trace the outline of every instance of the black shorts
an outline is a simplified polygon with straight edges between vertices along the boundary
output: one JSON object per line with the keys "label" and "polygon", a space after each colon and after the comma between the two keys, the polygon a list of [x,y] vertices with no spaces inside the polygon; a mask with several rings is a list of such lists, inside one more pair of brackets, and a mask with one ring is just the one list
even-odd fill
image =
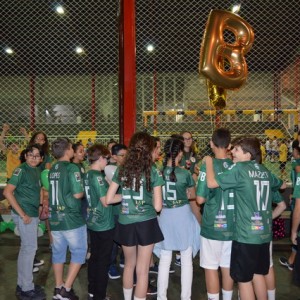
{"label": "black shorts", "polygon": [[234,281],[239,282],[247,282],[252,281],[254,274],[266,275],[269,271],[270,263],[270,253],[269,251],[270,243],[258,244],[249,244],[233,241],[232,244],[231,259],[230,270],[230,274]]}
{"label": "black shorts", "polygon": [[157,218],[156,218],[145,221],[139,222],[124,225],[117,222],[116,226],[115,231],[114,239],[118,244],[126,246],[136,246],[138,245],[145,246],[157,243],[164,239],[163,235],[158,224]]}

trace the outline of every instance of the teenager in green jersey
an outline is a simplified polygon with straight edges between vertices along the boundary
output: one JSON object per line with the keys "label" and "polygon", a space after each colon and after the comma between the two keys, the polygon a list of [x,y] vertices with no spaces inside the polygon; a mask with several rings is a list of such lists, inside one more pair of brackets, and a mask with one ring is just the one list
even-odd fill
{"label": "teenager in green jersey", "polygon": [[267,290],[264,275],[268,274],[270,263],[270,258],[269,249],[272,238],[271,232],[272,220],[272,192],[285,187],[285,183],[281,180],[273,175],[269,170],[259,163],[261,159],[260,144],[259,140],[254,137],[241,137],[235,141],[232,151],[234,165],[221,174],[214,174],[212,157],[205,157],[205,161],[207,170],[207,185],[211,188],[215,188],[220,186],[223,190],[234,189],[235,221],[231,257],[230,270],[230,274],[233,279],[238,282],[241,299],[256,299],[263,300],[267,299]]}
{"label": "teenager in green jersey", "polygon": [[26,148],[24,152],[25,162],[15,169],[3,193],[6,198],[12,207],[12,217],[20,233],[21,245],[18,258],[18,267],[17,290],[19,294],[19,299],[27,299],[40,300],[45,299],[45,294],[42,289],[34,285],[33,281],[32,268],[37,248],[37,233],[39,221],[39,207],[41,210],[41,187],[40,178],[41,170],[38,166],[41,162],[43,156],[43,152],[37,144]]}
{"label": "teenager in green jersey", "polygon": [[300,221],[300,173],[297,173],[297,177],[296,184],[294,188],[293,197],[295,200],[295,206],[293,212],[292,222],[291,237],[292,244],[296,246],[297,251],[296,252],[296,256],[294,264],[293,275],[293,277],[294,283],[300,286],[300,233],[299,229]]}
{"label": "teenager in green jersey", "polygon": [[108,281],[108,273],[110,264],[110,260],[113,244],[113,237],[115,225],[112,206],[103,205],[109,185],[105,179],[105,175],[103,171],[108,162],[110,155],[109,149],[99,144],[95,144],[87,150],[88,160],[90,163],[90,170],[84,175],[84,183],[85,193],[88,204],[87,227],[89,229],[90,239],[90,247],[91,255],[88,261],[88,300],[106,300],[106,292]]}
{"label": "teenager in green jersey", "polygon": [[180,140],[171,138],[165,143],[164,150],[164,167],[163,172],[165,183],[163,190],[163,208],[159,218],[159,224],[164,236],[164,240],[155,245],[155,253],[160,258],[158,272],[158,281],[157,281],[158,295],[157,300],[166,300],[169,281],[169,273],[172,257],[172,251],[180,251],[181,257],[181,300],[187,300],[191,299],[191,291],[193,276],[192,258],[198,253],[200,247],[199,242],[200,227],[198,222],[192,211],[189,200],[195,198],[195,183],[189,171],[179,167],[179,163],[183,155],[184,143]]}
{"label": "teenager in green jersey", "polygon": [[[52,249],[52,262],[55,279],[55,286],[53,299],[67,299],[76,300],[78,298],[71,289],[74,281],[81,267],[85,260],[87,249],[87,231],[85,223],[81,213],[81,200],[83,196],[83,188],[81,176],[78,167],[70,162],[74,154],[71,141],[67,138],[58,138],[51,144],[52,152],[57,161],[51,168],[49,174],[49,208],[50,212],[49,219],[53,240]],[[65,281],[63,281],[64,266],[68,247],[71,253],[71,259],[67,275]]]}
{"label": "teenager in green jersey", "polygon": [[125,300],[131,300],[133,288],[133,280],[134,270],[136,267],[137,280],[134,297],[135,300],[146,299],[149,266],[154,244],[163,240],[163,236],[159,227],[157,219],[157,213],[162,209],[162,194],[161,187],[164,183],[161,173],[153,166],[152,157],[152,153],[155,147],[155,143],[153,139],[149,134],[142,132],[138,132],[133,135],[130,142],[126,159],[123,165],[119,167],[115,173],[107,194],[106,201],[109,204],[114,203],[114,197],[120,185],[122,189],[122,197],[121,208],[118,223],[116,224],[115,241],[122,245],[125,257],[125,263],[123,275],[123,291]]}
{"label": "teenager in green jersey", "polygon": [[[200,266],[205,269],[205,276],[208,299],[215,300],[219,300],[220,284],[218,268],[221,267],[222,283],[222,299],[229,300],[232,298],[233,288],[233,281],[230,275],[229,271],[234,222],[234,194],[232,189],[228,189],[224,191],[220,188],[209,189],[207,186],[206,175],[206,165],[202,164],[200,170],[200,174],[198,178],[197,191],[197,202],[200,204],[205,203],[201,226],[200,249]],[[232,160],[228,158],[227,152],[230,147],[231,136],[229,130],[224,128],[219,128],[214,131],[210,144],[212,150],[215,156],[213,159],[214,174],[220,174],[227,170],[233,164]]]}
{"label": "teenager in green jersey", "polygon": [[[292,147],[292,155],[291,168],[291,172],[290,176],[291,178],[292,186],[294,189],[296,185],[297,175],[300,171],[300,152],[299,141],[297,140],[293,142]],[[284,256],[280,257],[279,260],[280,264],[281,264],[286,267],[291,271],[293,271],[297,250],[297,245],[296,245],[292,243],[291,251],[289,256],[288,258]],[[292,224],[293,215],[293,211],[295,206],[295,199],[292,195],[290,202],[290,207],[291,213],[290,217],[291,223]]]}

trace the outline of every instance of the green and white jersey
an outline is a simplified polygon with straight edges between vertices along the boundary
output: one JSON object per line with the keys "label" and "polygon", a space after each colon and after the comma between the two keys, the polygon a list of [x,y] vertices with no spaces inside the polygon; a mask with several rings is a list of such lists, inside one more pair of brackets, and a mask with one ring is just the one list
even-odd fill
{"label": "green and white jersey", "polygon": [[[293,195],[292,196],[295,202],[296,201],[300,201],[299,197],[300,199],[300,173],[297,173],[296,183],[294,187]],[[300,231],[298,231],[298,235],[300,238]]]}
{"label": "green and white jersey", "polygon": [[50,155],[49,154],[45,154],[43,160],[41,164],[39,165],[42,171],[44,170],[47,163],[52,163],[52,159]]}
{"label": "green and white jersey", "polygon": [[[199,172],[196,195],[205,198],[206,200],[203,213],[201,227],[201,236],[202,236],[208,239],[223,241],[232,240],[233,236],[234,222],[234,190],[232,189],[223,190],[220,188],[215,188],[211,189],[207,187],[206,172],[206,165],[202,164]],[[219,159],[213,158],[213,166],[215,174],[221,174],[229,168],[234,163],[229,159]]]}
{"label": "green and white jersey", "polygon": [[161,172],[157,170],[154,166],[152,166],[151,173],[151,192],[147,191],[146,186],[146,182],[144,177],[142,177],[140,189],[136,192],[133,187],[133,189],[124,188],[122,181],[118,179],[119,167],[116,171],[114,175],[112,180],[118,184],[122,187],[122,197],[121,208],[119,216],[119,223],[124,224],[129,224],[149,220],[157,217],[157,214],[153,206],[153,188],[157,186],[162,186],[164,183]]}
{"label": "green and white jersey", "polygon": [[300,159],[293,159],[291,165],[291,173],[290,175],[293,188],[294,187],[296,183],[297,175],[295,168],[298,166],[300,166]]}
{"label": "green and white jersey", "polygon": [[85,174],[84,181],[84,185],[86,198],[88,202],[88,206],[87,225],[88,229],[95,231],[104,231],[112,229],[115,225],[113,215],[113,209],[111,205],[104,207],[99,199],[106,196],[109,185],[105,179],[105,175],[103,172],[95,170],[90,170]]}
{"label": "green and white jersey", "polygon": [[84,225],[85,223],[81,213],[81,199],[77,199],[72,195],[84,192],[83,191],[83,187],[79,169],[76,165],[66,161],[58,161],[51,167],[49,174],[49,204],[50,214],[49,219],[51,230],[56,231],[69,230],[78,228]]}
{"label": "green and white jersey", "polygon": [[164,170],[165,185],[163,187],[163,206],[167,208],[173,208],[180,207],[184,205],[189,204],[189,200],[187,196],[187,188],[195,186],[195,183],[190,172],[177,166],[175,169],[175,173],[177,180],[176,182],[170,182],[169,176],[172,171],[172,167],[166,167]]}
{"label": "green and white jersey", "polygon": [[196,154],[192,152],[185,152],[184,150],[182,158],[179,164],[180,166],[185,168],[185,169],[189,170],[192,175],[194,173],[195,165],[197,164],[198,160]]}
{"label": "green and white jersey", "polygon": [[225,172],[216,176],[216,180],[223,190],[234,189],[235,209],[235,223],[233,239],[241,243],[256,244],[261,244],[270,242],[272,238],[271,234],[272,220],[272,202],[273,192],[278,190],[282,186],[282,181],[271,173],[266,167],[253,161],[245,161],[243,162],[239,162],[233,165]]}
{"label": "green and white jersey", "polygon": [[[16,187],[14,191],[14,195],[19,205],[23,210],[29,217],[38,217],[39,213],[40,196],[41,184],[40,178],[41,174],[41,170],[40,167],[31,167],[25,162],[20,165],[19,167],[14,170],[12,175],[8,183],[13,185]],[[14,210],[13,208],[14,214],[19,214]]]}

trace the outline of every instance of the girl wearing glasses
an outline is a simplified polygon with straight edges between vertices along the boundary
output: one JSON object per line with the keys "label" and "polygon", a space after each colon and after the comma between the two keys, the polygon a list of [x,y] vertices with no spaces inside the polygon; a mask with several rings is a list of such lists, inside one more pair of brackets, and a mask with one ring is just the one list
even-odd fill
{"label": "girl wearing glasses", "polygon": [[44,154],[38,145],[35,145],[26,147],[24,154],[25,162],[15,169],[3,193],[6,198],[12,207],[12,216],[20,234],[21,244],[17,263],[18,267],[17,290],[20,294],[20,297],[25,297],[37,299],[46,299],[44,291],[40,288],[34,285],[33,281],[32,268],[37,247],[37,232],[39,221],[39,209],[42,206],[40,196],[41,187],[40,180],[41,169],[38,167]]}
{"label": "girl wearing glasses", "polygon": [[148,278],[149,266],[154,244],[163,240],[163,236],[159,227],[157,219],[157,213],[162,209],[162,192],[161,188],[164,183],[161,173],[153,166],[152,156],[155,146],[155,141],[149,134],[142,132],[137,132],[131,138],[126,158],[123,165],[118,168],[115,173],[109,188],[106,199],[106,203],[110,204],[116,202],[115,195],[120,185],[122,190],[122,197],[121,208],[118,221],[116,225],[114,240],[122,246],[125,257],[125,263],[123,277],[123,292],[125,300],[131,300],[133,289],[133,283],[134,271],[136,268],[137,281],[134,296],[134,300],[139,300],[146,299],[146,295],[148,286]]}

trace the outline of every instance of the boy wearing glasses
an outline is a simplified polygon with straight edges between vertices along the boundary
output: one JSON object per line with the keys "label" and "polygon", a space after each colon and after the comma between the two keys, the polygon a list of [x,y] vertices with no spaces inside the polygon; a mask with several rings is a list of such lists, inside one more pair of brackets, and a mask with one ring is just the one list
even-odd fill
{"label": "boy wearing glasses", "polygon": [[[58,138],[51,144],[52,152],[57,161],[51,168],[49,174],[49,208],[50,212],[49,217],[51,231],[53,239],[52,250],[52,261],[56,286],[55,286],[53,299],[79,299],[71,289],[74,281],[81,267],[85,260],[87,249],[87,231],[85,223],[81,213],[81,200],[83,196],[83,188],[81,176],[77,166],[71,163],[70,161],[74,154],[71,141],[67,138]],[[64,264],[66,260],[66,256],[67,248],[69,248],[71,255],[71,259],[66,279],[63,281]]]}
{"label": "boy wearing glasses", "polygon": [[39,165],[43,156],[43,152],[37,144],[32,146],[28,146],[24,151],[24,156],[25,162],[15,169],[3,193],[12,207],[12,217],[20,234],[21,244],[18,257],[18,273],[16,295],[21,299],[30,299],[41,300],[46,299],[44,291],[38,286],[34,285],[33,281],[32,268],[37,247],[37,232],[39,221],[39,208],[42,206],[40,196],[41,185],[40,180],[41,171]]}

